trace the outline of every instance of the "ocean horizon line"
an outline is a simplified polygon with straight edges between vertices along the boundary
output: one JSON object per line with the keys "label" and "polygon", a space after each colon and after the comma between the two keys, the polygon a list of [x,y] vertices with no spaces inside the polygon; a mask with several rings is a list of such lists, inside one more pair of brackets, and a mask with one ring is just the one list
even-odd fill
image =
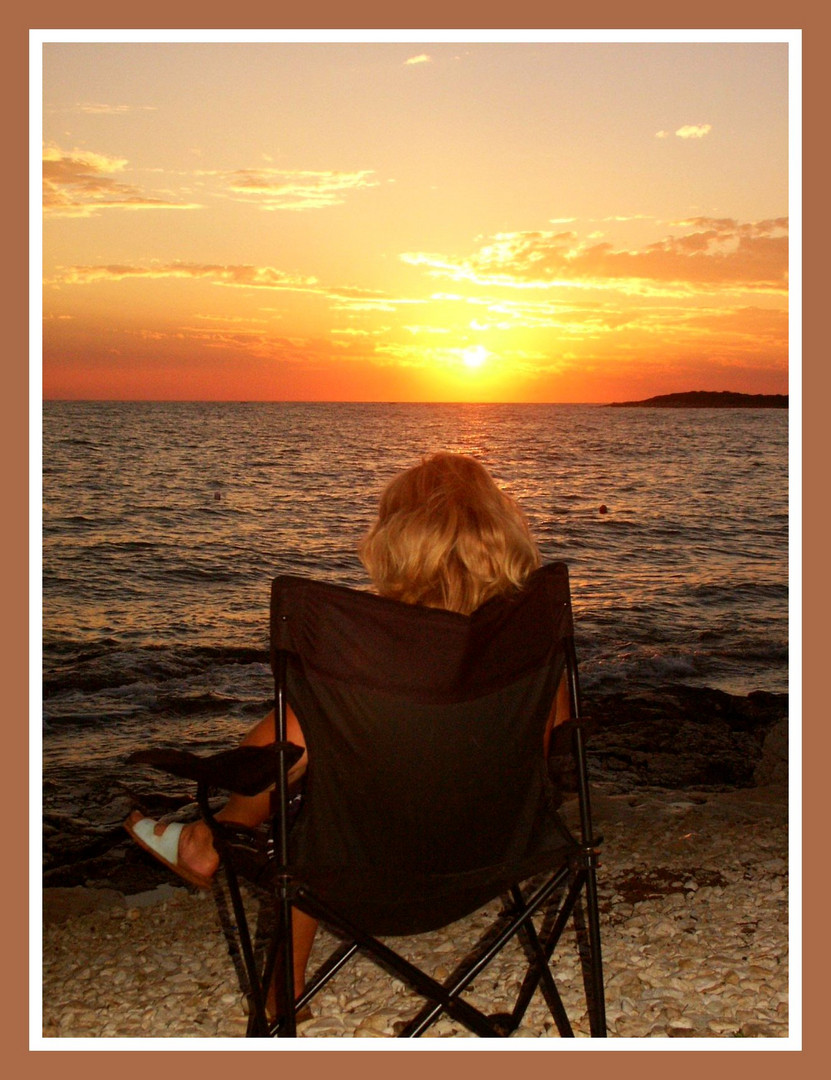
{"label": "ocean horizon line", "polygon": [[751,399],[788,399],[789,394],[769,393],[750,394],[742,391],[684,391],[628,401],[537,401],[489,400],[364,399],[292,398],[82,398],[42,397],[42,404],[148,404],[171,405],[176,404],[259,405],[267,404],[396,406],[401,405],[442,406],[524,406],[537,407],[560,406],[591,407],[637,407],[662,401],[669,398],[692,397],[704,394],[714,397],[723,396]]}
{"label": "ocean horizon line", "polygon": [[613,402],[545,401],[509,401],[452,400],[368,399],[251,398],[77,398],[43,397],[42,404],[224,404],[228,405],[251,404],[343,405],[461,405],[482,406],[486,405],[503,406],[538,406],[559,405],[592,406],[603,407]]}

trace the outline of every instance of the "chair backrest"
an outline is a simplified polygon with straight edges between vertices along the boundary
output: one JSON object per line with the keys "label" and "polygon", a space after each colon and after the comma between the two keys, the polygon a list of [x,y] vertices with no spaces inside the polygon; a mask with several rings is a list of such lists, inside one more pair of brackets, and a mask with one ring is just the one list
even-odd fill
{"label": "chair backrest", "polygon": [[474,909],[510,885],[552,864],[568,847],[570,839],[559,821],[543,755],[543,734],[567,660],[566,640],[573,634],[567,568],[557,562],[535,572],[521,594],[491,600],[469,616],[402,603],[339,586],[291,576],[277,577],[272,584],[271,645],[274,672],[285,671],[285,693],[302,726],[310,754],[305,803],[292,836],[292,867],[303,880],[338,903],[373,933],[409,933],[442,925]]}

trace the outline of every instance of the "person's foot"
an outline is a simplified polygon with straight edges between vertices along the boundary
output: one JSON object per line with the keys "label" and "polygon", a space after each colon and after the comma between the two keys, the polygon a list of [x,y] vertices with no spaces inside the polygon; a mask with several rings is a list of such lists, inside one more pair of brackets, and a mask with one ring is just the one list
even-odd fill
{"label": "person's foot", "polygon": [[[267,992],[266,1003],[266,1015],[269,1023],[274,1024],[283,1018],[285,1011],[283,1004],[284,999],[282,991],[279,991],[273,980]],[[295,1019],[296,1024],[300,1024],[312,1019],[311,1008],[307,1005],[296,1012]],[[298,980],[295,976],[295,995],[297,1000],[304,991],[304,979]]]}
{"label": "person's foot", "polygon": [[158,822],[136,810],[130,814],[124,825],[130,836],[143,848],[183,879],[200,888],[208,889],[219,862],[210,830],[204,822],[199,821],[188,824]]}

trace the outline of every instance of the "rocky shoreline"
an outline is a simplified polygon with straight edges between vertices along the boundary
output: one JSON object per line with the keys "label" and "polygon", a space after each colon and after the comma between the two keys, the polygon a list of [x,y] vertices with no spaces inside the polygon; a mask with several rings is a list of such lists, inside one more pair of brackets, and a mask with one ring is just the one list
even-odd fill
{"label": "rocky shoreline", "polygon": [[[594,719],[589,758],[596,822],[605,839],[599,875],[609,1035],[618,1038],[782,1038],[788,1035],[788,905],[787,695],[758,694],[740,697],[685,686],[623,697],[587,696],[585,712]],[[155,773],[74,793],[47,790],[44,835],[43,1038],[236,1038],[245,1034],[245,1018],[238,976],[212,898],[186,888],[127,840],[120,824],[133,804],[158,814],[189,809],[190,792],[158,789]],[[391,1037],[402,1014],[415,1009],[401,983],[361,960],[345,969],[312,1003],[312,1019],[301,1025],[300,1037]],[[441,977],[481,927],[481,917],[475,914],[452,928],[404,942],[404,949]],[[478,980],[471,1000],[496,1012],[499,987],[516,979],[519,958],[507,952],[489,977]],[[560,966],[563,996],[579,1037],[588,1036],[577,971],[568,958]],[[516,1037],[536,1038],[558,1035],[543,1004],[535,999]],[[436,1038],[470,1036],[445,1017],[429,1033]],[[321,933],[311,963],[322,960],[333,940]],[[575,802],[567,796],[563,813],[574,815]]]}
{"label": "rocky shoreline", "polygon": [[[787,781],[787,695],[760,692],[738,697],[718,690],[677,685],[625,694],[586,694],[583,712],[590,722],[589,779],[611,793],[630,793],[650,788],[717,792]],[[134,767],[117,775],[98,776],[90,773],[79,783],[67,768],[62,776],[44,778],[43,845],[43,882],[45,888],[83,886],[113,888],[127,895],[150,890],[171,880],[165,870],[128,841],[121,824],[135,806],[155,817],[178,812],[186,818],[195,814],[193,787],[155,772]]]}

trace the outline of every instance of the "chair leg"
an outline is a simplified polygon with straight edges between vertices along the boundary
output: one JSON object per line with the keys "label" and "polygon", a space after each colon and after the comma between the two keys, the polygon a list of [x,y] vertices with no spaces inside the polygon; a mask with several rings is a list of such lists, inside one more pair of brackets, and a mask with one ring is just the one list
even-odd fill
{"label": "chair leg", "polygon": [[[409,980],[416,990],[429,999],[428,1003],[407,1025],[399,1037],[417,1037],[424,1033],[442,1012],[446,1011],[482,1037],[506,1037],[517,1025],[512,1014],[485,1017],[459,997],[464,990],[514,935],[530,930],[539,949],[539,957],[553,989],[554,1000],[559,1001],[559,995],[548,970],[543,950],[531,922],[531,917],[558,888],[562,887],[568,871],[564,870],[538,888],[526,904],[518,890],[515,899],[516,909],[505,928],[496,934],[486,934],[473,958],[463,962],[441,987],[416,969],[411,969],[428,985],[426,990],[415,977]],[[560,1001],[560,1016],[563,1026],[558,1025],[561,1035],[567,1037],[573,1034]],[[390,965],[400,971],[402,958],[390,953],[399,963]],[[374,939],[367,939],[373,943],[368,950],[379,956]],[[529,995],[529,999],[542,974],[539,970]],[[485,1023],[471,1023],[473,1016],[477,1017]],[[518,1014],[524,1013],[524,1006]]]}
{"label": "chair leg", "polygon": [[415,991],[435,1004],[429,1007],[430,1016],[418,1031],[408,1032],[406,1037],[418,1037],[443,1010],[481,1037],[498,1037],[499,1033],[485,1015],[458,996],[461,990],[484,964],[479,964],[473,974],[463,980],[461,985],[448,989],[379,940],[348,921],[305,888],[300,888],[296,894],[302,908],[346,935],[362,950],[374,957],[376,961],[409,984]]}
{"label": "chair leg", "polygon": [[253,1009],[247,1034],[252,1037],[268,1037],[269,1030],[264,989],[257,964],[246,911],[243,903],[238,879],[231,860],[226,860],[225,865],[226,880],[236,921],[239,940],[249,984],[249,991],[252,999]]}
{"label": "chair leg", "polygon": [[[549,966],[550,952],[547,956],[532,921],[529,921],[520,931],[520,937],[525,948],[526,956],[532,964],[520,990],[511,1018],[514,1028],[518,1026],[526,1011],[537,985],[541,983],[542,992],[561,1037],[574,1038],[574,1033],[560,995]],[[514,902],[522,906],[523,901],[519,888],[512,890],[515,895]]]}
{"label": "chair leg", "polygon": [[553,911],[549,910],[547,920],[553,917],[553,922],[542,930],[543,939],[533,931],[541,952],[536,957],[536,962],[528,970],[519,991],[513,1013],[519,1018],[523,1016],[538,985],[542,981],[542,992],[561,1037],[568,1038],[574,1037],[574,1033],[549,967],[551,958],[564,930],[579,895],[581,884],[573,879],[566,894]]}
{"label": "chair leg", "polygon": [[358,942],[353,941],[345,941],[334,951],[306,985],[302,994],[297,1000],[296,1005],[298,1012],[313,999],[316,994],[332,979],[359,950]]}
{"label": "chair leg", "polygon": [[277,929],[276,936],[278,948],[275,954],[276,966],[269,981],[269,987],[273,978],[278,1006],[282,1021],[278,1036],[292,1038],[296,1037],[296,1010],[294,979],[293,946],[293,919],[292,904],[288,876],[280,875],[277,892]]}
{"label": "chair leg", "polygon": [[598,893],[595,867],[592,862],[587,871],[586,888],[586,899],[590,962],[590,995],[592,999],[589,1010],[590,1028],[592,1037],[607,1037],[607,1030],[600,935]]}

